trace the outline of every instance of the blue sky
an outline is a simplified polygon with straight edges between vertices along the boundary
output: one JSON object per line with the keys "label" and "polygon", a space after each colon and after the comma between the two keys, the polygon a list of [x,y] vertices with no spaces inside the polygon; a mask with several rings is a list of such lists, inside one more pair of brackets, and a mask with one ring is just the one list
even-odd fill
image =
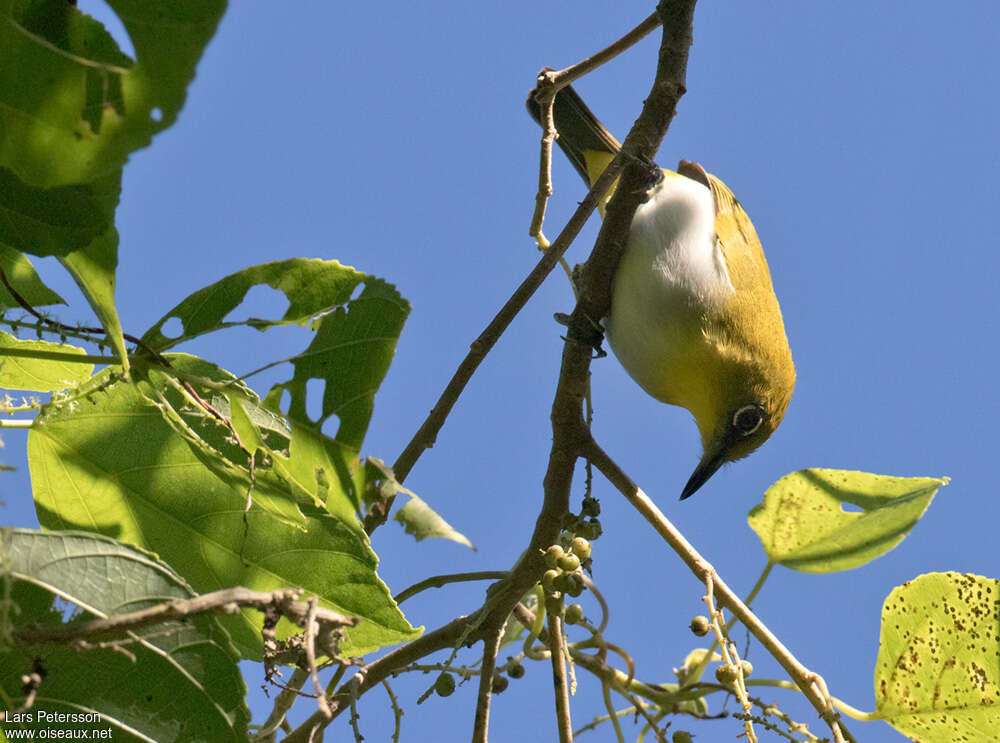
{"label": "blue sky", "polygon": [[[741,594],[750,589],[765,560],[745,517],[768,485],[789,471],[815,466],[953,478],[900,547],[861,569],[819,577],[777,568],[754,607],[805,664],[826,676],[832,693],[862,709],[874,708],[872,682],[882,601],[892,588],[926,571],[955,570],[999,577],[995,526],[1000,522],[989,451],[997,432],[998,165],[996,72],[1000,32],[991,3],[887,3],[703,2],[698,5],[686,94],[658,159],[669,168],[681,158],[696,160],[728,183],[753,219],[766,251],[798,371],[798,384],[784,424],[759,453],[720,472],[690,501],[675,501],[701,451],[690,414],[649,399],[610,357],[593,365],[595,436]],[[377,404],[364,452],[391,462],[416,430],[470,344],[538,258],[527,231],[537,184],[538,133],[522,106],[540,66],[568,66],[616,39],[653,10],[641,2],[331,3],[302,1],[292,4],[234,3],[202,61],[180,119],[127,166],[118,222],[121,235],[118,301],[124,327],[138,335],[188,293],[247,265],[293,256],[333,258],[395,283],[414,307]],[[477,373],[442,433],[406,481],[480,548],[475,553],[449,542],[415,543],[392,523],[375,534],[381,574],[394,591],[435,573],[510,567],[533,528],[550,439],[548,415],[560,359],[562,330],[551,314],[572,309],[566,278],[555,272]],[[634,654],[640,679],[667,682],[695,640],[684,627],[702,609],[700,585],[611,488],[598,479],[604,534],[594,545],[594,578],[614,607],[607,638]],[[657,43],[656,35],[576,85],[610,129],[623,137],[650,87]],[[474,687],[414,705],[429,676],[398,680],[405,740],[461,740],[471,731]],[[529,663],[528,673],[494,701],[494,740],[553,738],[548,667]],[[240,374],[303,347],[300,331],[240,331],[189,348]],[[413,624],[434,627],[479,605],[485,584],[428,591],[403,606]],[[4,432],[3,461],[21,469],[4,480],[2,522],[33,526],[22,433]],[[545,233],[553,237],[585,192],[573,170],[560,159]],[[387,740],[388,704],[379,690],[361,703],[361,730],[371,740]],[[598,685],[583,672],[573,714],[580,725],[602,711]],[[83,318],[83,303],[53,262],[38,261],[42,275],[77,307],[63,317]],[[816,715],[789,692],[772,698],[822,736]],[[883,723],[851,724],[866,743],[904,740]],[[685,724],[705,741],[737,734],[736,722]],[[279,314],[284,304],[260,289],[252,315]],[[592,223],[569,254],[570,263],[583,260],[597,231]],[[761,677],[778,671],[753,642],[749,653]],[[255,720],[265,717],[266,700],[254,691]],[[251,667],[247,683],[256,691],[262,675]],[[580,739],[609,740],[606,729]]]}

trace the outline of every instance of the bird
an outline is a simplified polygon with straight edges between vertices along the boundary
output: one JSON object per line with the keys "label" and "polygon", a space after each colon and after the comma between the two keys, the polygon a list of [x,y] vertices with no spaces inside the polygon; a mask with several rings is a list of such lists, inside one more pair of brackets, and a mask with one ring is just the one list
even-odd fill
{"label": "bird", "polygon": [[[680,494],[681,501],[692,496],[724,464],[750,455],[774,433],[786,414],[795,384],[796,374],[782,316],[760,240],[746,212],[729,188],[696,162],[681,160],[676,171],[662,169],[636,212],[613,283],[610,311],[601,324],[613,353],[633,380],[654,399],[689,410],[700,432],[702,456]],[[590,187],[622,147],[569,85],[556,92],[553,113],[558,145]],[[535,90],[528,97],[529,114],[540,124],[541,109]],[[610,192],[599,206],[602,217]]]}

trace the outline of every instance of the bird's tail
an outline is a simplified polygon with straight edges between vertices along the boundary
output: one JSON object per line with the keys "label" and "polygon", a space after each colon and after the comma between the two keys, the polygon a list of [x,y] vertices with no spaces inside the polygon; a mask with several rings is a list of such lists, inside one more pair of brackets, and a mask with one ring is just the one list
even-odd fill
{"label": "bird's tail", "polygon": [[[594,115],[571,86],[566,86],[556,94],[553,109],[555,127],[558,134],[557,143],[588,185],[592,185],[621,148],[620,144]],[[541,125],[541,106],[535,98],[536,90],[532,90],[528,96],[527,107],[532,118]]]}

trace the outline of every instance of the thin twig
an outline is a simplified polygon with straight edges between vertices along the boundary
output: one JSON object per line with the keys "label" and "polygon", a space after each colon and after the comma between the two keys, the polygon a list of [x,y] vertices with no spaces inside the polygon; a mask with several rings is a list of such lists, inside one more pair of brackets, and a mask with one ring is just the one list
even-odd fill
{"label": "thin twig", "polygon": [[550,597],[546,600],[556,605],[547,611],[548,629],[548,644],[553,672],[553,677],[556,718],[560,743],[572,743],[573,737],[572,725],[569,704],[569,695],[565,659],[565,638],[561,613],[562,601]]}
{"label": "thin twig", "polygon": [[429,588],[440,588],[450,583],[472,581],[502,579],[508,575],[508,571],[477,571],[431,576],[405,589],[392,598],[398,604]]}
{"label": "thin twig", "polygon": [[[705,668],[710,661],[715,649],[719,647],[718,640],[714,639],[713,642],[701,659],[691,670],[687,678],[692,682],[700,679]],[[742,602],[749,608],[769,576],[774,566],[774,562],[768,561],[760,576],[746,597]],[[734,614],[725,625],[724,633],[726,636],[737,621],[737,617]]]}
{"label": "thin twig", "polygon": [[[484,330],[470,346],[470,350],[457,369],[424,422],[392,466],[398,482],[402,483],[422,453],[433,445],[453,406],[478,367],[506,329],[547,277],[579,232],[621,170],[623,158],[617,157],[606,169],[590,190],[559,235],[526,278]],[[366,531],[370,534],[385,521],[395,497],[384,500],[379,510],[369,514],[365,524]]]}
{"label": "thin twig", "polygon": [[387,680],[383,680],[382,684],[386,691],[389,698],[394,720],[394,727],[392,736],[391,736],[393,743],[399,743],[401,728],[401,722],[403,711],[399,704],[396,696]]}
{"label": "thin twig", "polygon": [[[63,643],[80,639],[91,641],[125,636],[128,632],[154,625],[183,620],[201,613],[233,614],[243,608],[252,608],[262,611],[274,606],[284,616],[300,626],[305,625],[309,611],[308,603],[296,600],[300,592],[293,589],[281,589],[270,592],[262,592],[236,586],[186,599],[179,599],[137,611],[84,622],[53,626],[23,625],[13,628],[13,634],[17,641],[24,644],[47,643]],[[321,628],[337,628],[356,626],[360,620],[323,607],[316,607],[315,618]]]}
{"label": "thin twig", "polygon": [[542,233],[542,229],[547,203],[553,192],[551,167],[552,163],[552,146],[558,135],[554,123],[554,92],[549,95],[545,95],[539,98],[540,110],[540,115],[539,119],[542,123],[542,134],[540,150],[539,182],[534,213],[529,228],[529,235],[536,239],[540,249],[548,249],[550,245]]}
{"label": "thin twig", "polygon": [[308,671],[300,668],[296,668],[288,682],[282,689],[280,693],[276,696],[272,710],[268,718],[256,731],[250,740],[260,743],[272,743],[275,737],[275,733],[284,720],[288,711],[293,705],[299,695],[299,691],[310,675]]}
{"label": "thin twig", "polygon": [[[584,273],[584,286],[572,318],[578,334],[608,313],[612,280],[635,213],[648,188],[648,166],[676,111],[676,104],[685,90],[684,82],[695,0],[678,0],[658,6],[663,32],[655,80],[638,119],[623,144],[623,151],[604,171],[561,234],[472,347],[425,421],[392,467],[398,480],[402,482],[423,451],[430,447],[458,397],[480,362],[557,262],[622,167],[620,185],[608,205],[599,236]],[[540,579],[546,568],[541,552],[556,541],[566,513],[575,464],[590,437],[582,413],[592,351],[578,341],[567,341],[552,411],[553,441],[543,485],[544,497],[530,542],[507,577],[489,588],[486,605],[468,617],[460,617],[358,670],[353,693],[360,695],[396,670],[434,651],[483,638],[503,625],[519,600]],[[305,743],[327,724],[316,712],[285,738],[287,743]],[[334,717],[350,702],[343,689],[330,701]],[[388,509],[365,521],[369,534],[388,516]]]}
{"label": "thin twig", "polygon": [[312,680],[320,713],[329,719],[332,715],[328,704],[323,686],[320,681],[318,675],[315,650],[318,625],[316,618],[317,608],[317,599],[315,595],[310,597],[307,603],[308,608],[304,631],[304,644],[307,664]]}
{"label": "thin twig", "polygon": [[[654,12],[634,29],[611,45],[582,61],[560,71],[545,68],[538,74],[535,97],[539,104],[540,110],[539,120],[542,125],[539,174],[539,184],[535,199],[535,206],[528,234],[536,240],[540,249],[547,250],[550,246],[542,231],[547,203],[553,192],[552,179],[552,146],[558,135],[554,120],[554,102],[556,93],[562,88],[609,61],[642,39],[660,25],[660,13]],[[565,264],[564,259],[560,258],[570,277],[572,284],[572,273]]]}
{"label": "thin twig", "polygon": [[602,473],[646,519],[688,566],[698,579],[704,583],[711,577],[714,593],[781,665],[831,728],[835,741],[854,740],[841,722],[829,699],[822,694],[816,682],[817,676],[802,665],[797,659],[724,582],[714,569],[695,549],[647,496],[592,439],[587,446],[587,456]]}
{"label": "thin twig", "polygon": [[611,695],[611,686],[607,683],[602,683],[602,697],[610,720],[613,726],[617,743],[625,743],[625,739],[618,716],[615,710]]}
{"label": "thin twig", "polygon": [[502,628],[496,628],[488,635],[483,638],[483,651],[474,721],[474,726],[472,738],[473,743],[487,743],[488,735],[489,715],[497,654],[499,650],[502,633]]}
{"label": "thin twig", "polygon": [[724,633],[723,626],[725,622],[721,609],[716,608],[714,597],[715,584],[714,577],[711,573],[705,579],[706,594],[703,598],[706,604],[716,638],[717,643],[720,647],[725,666],[729,668],[733,676],[732,688],[743,710],[744,734],[747,739],[748,743],[757,743],[757,737],[753,727],[752,712],[752,704],[749,698],[744,684],[743,671],[735,645]]}

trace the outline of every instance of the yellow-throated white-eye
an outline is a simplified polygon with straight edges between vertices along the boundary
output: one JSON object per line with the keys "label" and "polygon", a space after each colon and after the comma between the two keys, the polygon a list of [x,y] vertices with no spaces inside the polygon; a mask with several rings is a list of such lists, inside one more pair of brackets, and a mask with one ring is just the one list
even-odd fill
{"label": "yellow-throated white-eye", "polygon": [[[685,408],[693,414],[701,434],[703,456],[681,493],[682,501],[701,487],[724,463],[745,457],[766,441],[782,421],[794,389],[795,372],[781,314],[760,241],[747,214],[727,186],[696,163],[681,160],[676,173],[666,169],[634,216],[626,246],[614,280],[611,309],[603,322],[609,344],[626,371],[652,398]],[[621,147],[570,87],[565,87],[556,96],[553,110],[559,145],[586,182],[592,185]],[[540,109],[532,94],[527,104],[537,122]]]}

